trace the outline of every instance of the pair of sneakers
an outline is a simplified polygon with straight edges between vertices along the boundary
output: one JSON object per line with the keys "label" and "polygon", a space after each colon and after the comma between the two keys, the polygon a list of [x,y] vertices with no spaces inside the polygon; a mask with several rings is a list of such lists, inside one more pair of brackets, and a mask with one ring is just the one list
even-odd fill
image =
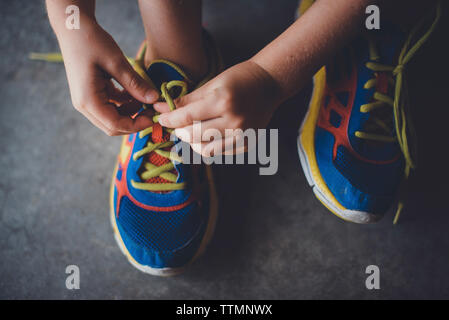
{"label": "pair of sneakers", "polygon": [[[409,137],[413,131],[407,105],[404,69],[414,54],[434,29],[441,13],[438,8],[435,20],[426,34],[414,42],[419,27],[407,35],[391,25],[356,42],[330,64],[323,67],[314,77],[314,88],[308,112],[299,131],[298,148],[301,163],[308,181],[318,199],[332,212],[345,220],[360,223],[377,222],[395,202],[400,183],[415,165]],[[172,152],[180,142],[176,138],[170,141],[170,130],[161,126],[155,117],[153,126],[138,133],[124,136],[110,189],[110,217],[117,243],[132,265],[144,272],[155,275],[166,276],[178,274],[201,255],[212,236],[218,213],[217,195],[210,166],[183,164],[181,159]],[[133,62],[135,69],[156,88],[160,89],[161,98],[174,108],[173,99],[193,90],[216,74],[221,68],[219,54],[210,37],[205,35],[208,51],[210,74],[199,84],[194,84],[179,67],[169,61],[158,60],[144,66],[145,45],[140,49],[138,56]],[[300,10],[305,11],[309,5],[304,5]],[[304,1],[310,5],[314,1]]]}

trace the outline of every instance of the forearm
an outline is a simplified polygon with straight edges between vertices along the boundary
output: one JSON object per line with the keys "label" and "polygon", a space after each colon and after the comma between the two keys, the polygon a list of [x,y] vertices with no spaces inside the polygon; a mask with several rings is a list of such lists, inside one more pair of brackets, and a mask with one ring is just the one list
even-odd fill
{"label": "forearm", "polygon": [[46,4],[50,23],[53,29],[58,37],[63,34],[67,33],[69,31],[66,27],[66,21],[67,17],[66,8],[70,5],[75,5],[79,8],[80,12],[80,26],[83,26],[83,24],[89,24],[95,21],[95,0],[46,0]]}
{"label": "forearm", "polygon": [[263,49],[250,60],[256,63],[268,72],[278,85],[280,90],[280,101],[285,100],[299,91],[320,67],[324,65],[329,57],[350,39],[362,31],[364,25],[365,9],[367,5],[372,4],[373,0],[319,0],[303,15],[299,19],[277,38]]}

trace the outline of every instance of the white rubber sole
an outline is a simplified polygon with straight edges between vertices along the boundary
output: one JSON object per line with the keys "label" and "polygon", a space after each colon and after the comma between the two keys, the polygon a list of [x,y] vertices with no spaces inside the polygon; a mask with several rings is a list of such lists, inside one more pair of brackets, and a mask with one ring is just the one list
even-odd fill
{"label": "white rubber sole", "polygon": [[211,240],[214,233],[218,214],[218,201],[212,170],[210,166],[206,166],[206,173],[209,185],[209,218],[205,233],[198,249],[193,258],[184,266],[176,268],[152,268],[152,267],[139,264],[131,255],[124,244],[117,227],[116,222],[115,215],[112,204],[113,203],[114,187],[114,181],[116,173],[116,168],[114,171],[111,187],[111,194],[110,219],[114,234],[114,239],[116,240],[117,244],[121,251],[126,257],[130,264],[139,270],[145,273],[156,276],[166,277],[178,275],[186,271],[187,268],[203,254]]}

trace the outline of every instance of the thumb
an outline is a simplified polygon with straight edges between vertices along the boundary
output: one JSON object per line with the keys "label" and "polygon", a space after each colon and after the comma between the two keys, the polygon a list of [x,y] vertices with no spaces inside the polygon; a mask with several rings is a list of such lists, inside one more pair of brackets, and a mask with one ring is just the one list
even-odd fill
{"label": "thumb", "polygon": [[114,63],[112,69],[107,71],[115,80],[119,82],[122,87],[132,96],[137,100],[148,104],[153,103],[157,101],[159,97],[159,93],[134,70],[124,56],[119,62]]}

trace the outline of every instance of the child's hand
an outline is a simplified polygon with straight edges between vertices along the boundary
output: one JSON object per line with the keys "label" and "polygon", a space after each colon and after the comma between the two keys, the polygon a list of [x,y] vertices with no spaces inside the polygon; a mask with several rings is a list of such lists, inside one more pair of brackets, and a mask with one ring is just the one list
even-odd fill
{"label": "child's hand", "polygon": [[[76,31],[66,31],[63,35],[58,37],[64,59],[72,100],[74,107],[91,121],[95,125],[109,135],[121,135],[136,132],[148,127],[152,124],[151,118],[143,115],[133,119],[129,116],[137,111],[138,105],[132,98],[145,103],[152,103],[158,99],[158,93],[135,72],[111,36],[100,27],[96,22],[92,20],[91,24],[84,22],[81,29]],[[115,79],[128,92],[120,91],[111,83],[111,78]],[[123,105],[118,107],[110,101],[116,102]]]}
{"label": "child's hand", "polygon": [[[225,129],[232,129],[265,128],[276,108],[280,103],[279,90],[276,83],[266,71],[257,64],[251,61],[246,61],[230,68],[207,83],[203,86],[189,94],[175,100],[176,110],[169,112],[168,104],[161,102],[154,104],[154,108],[162,113],[159,118],[159,123],[170,128],[176,128],[175,133],[180,139],[191,144],[193,150],[205,156],[211,156],[219,150],[224,154],[229,154],[242,151],[235,149],[237,141],[241,136],[225,137]],[[208,137],[202,137],[206,129],[216,129],[221,132],[223,139],[211,141]],[[201,134],[195,131],[192,125],[194,121],[201,121]]]}

